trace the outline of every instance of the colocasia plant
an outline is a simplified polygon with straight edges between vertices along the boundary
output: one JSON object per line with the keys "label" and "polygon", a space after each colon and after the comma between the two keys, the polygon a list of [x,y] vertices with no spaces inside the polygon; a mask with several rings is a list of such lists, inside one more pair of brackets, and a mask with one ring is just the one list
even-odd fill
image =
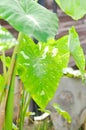
{"label": "colocasia plant", "polygon": [[[83,80],[84,78],[85,63],[85,59],[82,48],[80,47],[80,43],[78,35],[74,27],[70,27],[69,34],[64,36],[57,40],[54,39],[55,36],[58,30],[58,20],[57,15],[49,11],[43,7],[39,5],[36,1],[30,0],[2,0],[0,3],[0,18],[5,20],[13,27],[19,32],[18,38],[16,41],[8,32],[8,31],[1,27],[0,30],[1,34],[0,35],[0,49],[2,56],[0,57],[2,61],[3,65],[3,75],[0,75],[0,130],[12,130],[13,118],[13,110],[14,90],[16,73],[20,78],[22,83],[22,92],[21,97],[22,101],[21,106],[21,111],[18,126],[14,128],[17,129],[22,130],[23,128],[24,119],[27,107],[28,107],[29,102],[29,98],[25,104],[26,104],[24,107],[25,98],[25,93],[29,94],[31,98],[33,98],[40,107],[42,109],[46,108],[46,107],[48,103],[52,98],[58,86],[60,80],[63,75],[63,69],[67,67],[69,60],[70,55],[72,55],[76,63],[76,64],[80,70],[82,77]],[[64,12],[65,10],[68,15],[72,16],[72,18],[77,19],[81,18],[86,12],[86,4],[85,0],[82,1],[74,0],[72,2],[69,0],[69,3],[67,0],[63,1],[59,0],[55,0],[62,9]],[[14,46],[15,46],[11,60],[7,57],[5,55],[5,50],[6,50]],[[39,41],[38,44],[34,44],[33,38],[37,39]]]}

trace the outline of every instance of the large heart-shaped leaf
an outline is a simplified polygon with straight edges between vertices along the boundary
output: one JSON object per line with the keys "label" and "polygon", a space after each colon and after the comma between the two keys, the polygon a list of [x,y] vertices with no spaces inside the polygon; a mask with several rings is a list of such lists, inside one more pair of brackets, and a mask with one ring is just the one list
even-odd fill
{"label": "large heart-shaped leaf", "polygon": [[77,33],[74,27],[72,27],[69,31],[69,50],[74,59],[76,63],[76,64],[80,70],[83,75],[85,71],[85,58],[82,48],[81,49],[79,38]]}
{"label": "large heart-shaped leaf", "polygon": [[2,0],[0,3],[0,16],[10,23],[13,27],[19,31],[20,31],[29,35],[30,36],[31,36],[37,39],[38,40],[45,41],[50,37],[54,37],[57,31],[58,25],[58,20],[56,14],[53,13],[49,11],[35,2],[36,1],[30,0]]}
{"label": "large heart-shaped leaf", "polygon": [[4,28],[5,27],[0,26],[0,51],[7,50],[11,48],[17,44],[17,42],[15,38],[9,33],[9,31]]}
{"label": "large heart-shaped leaf", "polygon": [[73,1],[69,0],[56,0],[57,3],[66,14],[70,16],[74,19],[76,20],[82,18],[86,13],[86,0],[71,0]]}
{"label": "large heart-shaped leaf", "polygon": [[63,68],[67,67],[69,57],[68,42],[68,36],[66,36],[56,41],[52,40],[49,40],[48,43],[44,44],[40,43],[36,45],[32,40],[25,36],[24,36],[22,40],[22,42],[20,48],[18,59],[18,71],[21,78],[27,91],[31,94],[32,97],[41,108],[47,107],[46,106],[47,104],[51,99],[53,97],[58,85],[61,77],[62,77],[63,73],[62,72]]}

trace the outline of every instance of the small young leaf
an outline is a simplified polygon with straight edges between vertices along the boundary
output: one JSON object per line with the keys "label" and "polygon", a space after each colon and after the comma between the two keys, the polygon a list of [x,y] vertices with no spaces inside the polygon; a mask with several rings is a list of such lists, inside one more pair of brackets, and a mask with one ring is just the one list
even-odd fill
{"label": "small young leaf", "polygon": [[67,120],[68,123],[71,123],[72,120],[71,117],[68,112],[65,111],[61,109],[59,105],[57,104],[53,104],[53,106],[56,110],[63,118]]}
{"label": "small young leaf", "polygon": [[85,58],[82,48],[81,49],[79,38],[77,33],[74,27],[72,27],[69,31],[69,50],[75,61],[75,62],[79,69],[82,75],[83,78],[85,71]]}

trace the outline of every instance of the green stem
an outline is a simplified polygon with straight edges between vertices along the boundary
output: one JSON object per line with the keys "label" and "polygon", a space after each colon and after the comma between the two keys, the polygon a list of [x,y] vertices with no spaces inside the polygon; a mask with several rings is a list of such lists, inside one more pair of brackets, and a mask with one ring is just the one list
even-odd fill
{"label": "green stem", "polygon": [[10,67],[11,71],[10,69],[8,76],[9,75],[8,77],[10,77],[10,80],[8,82],[9,90],[7,100],[6,106],[6,110],[5,125],[5,130],[8,130],[9,127],[9,130],[12,130],[12,123],[13,111],[13,107],[14,103],[13,105],[14,95],[14,86],[15,82],[14,84],[15,80],[16,70],[17,60],[17,56],[19,49],[20,44],[22,37],[21,33],[19,33],[19,37],[18,38],[19,44],[17,45],[16,46],[13,54],[11,63]]}
{"label": "green stem", "polygon": [[16,61],[16,57],[17,51],[19,47],[19,44],[15,46],[17,47],[14,48],[14,50],[11,61],[8,71],[5,76],[4,86],[4,90],[1,95],[0,100],[0,102],[4,102],[4,106],[6,106],[7,96],[8,98],[9,87],[12,79],[12,75],[14,70],[14,68]]}
{"label": "green stem", "polygon": [[19,130],[23,130],[23,125],[24,121],[23,118],[24,120],[23,113],[24,101],[24,90],[22,90],[20,102],[20,117],[19,121],[20,119],[19,124]]}
{"label": "green stem", "polygon": [[16,60],[17,62],[17,56],[20,46],[20,45],[22,38],[22,33],[19,33],[18,38],[18,40],[19,44],[17,44],[14,50],[14,51],[11,62],[8,72],[9,81],[8,79],[7,82],[8,87],[9,86],[11,81],[13,72],[14,72],[14,68],[16,68],[16,62],[17,64]]}
{"label": "green stem", "polygon": [[3,63],[3,69],[4,79],[6,76],[6,62],[5,55],[5,51],[3,49],[2,53]]}
{"label": "green stem", "polygon": [[[3,67],[3,72],[4,80],[6,80],[6,61],[5,57],[6,59],[5,55],[5,51],[3,49],[2,53],[2,57]],[[4,90],[0,96],[0,104],[4,95]]]}
{"label": "green stem", "polygon": [[[26,103],[23,104],[25,104],[24,107],[23,116],[25,119],[26,112],[28,107],[30,103],[30,98],[31,100],[30,94]],[[27,96],[28,96],[28,95],[27,94]]]}
{"label": "green stem", "polygon": [[[21,105],[20,105],[20,122],[19,122],[19,130],[22,130],[23,129],[24,121],[26,115],[26,112],[30,102],[30,97],[27,97],[28,95],[25,93],[25,90],[24,89],[22,90],[22,95],[21,95]],[[26,98],[25,97],[26,96]],[[26,94],[26,95],[25,95]],[[25,100],[26,99],[26,100]]]}
{"label": "green stem", "polygon": [[12,130],[12,125],[13,113],[14,99],[14,91],[15,77],[15,72],[12,76],[12,82],[11,80],[9,91],[7,100],[6,105],[5,119],[5,130]]}
{"label": "green stem", "polygon": [[[3,103],[4,108],[3,109],[7,110],[5,112],[7,113],[4,113],[5,121],[5,130],[8,130],[8,126],[9,126],[9,130],[12,130],[12,115],[13,115],[11,112],[11,115],[7,114],[10,113],[10,108],[11,110],[12,111],[13,107],[13,102],[14,94],[13,93],[14,89],[14,85],[16,72],[17,59],[17,55],[19,50],[22,37],[22,33],[19,33],[18,40],[19,44],[17,44],[15,48],[13,53],[11,62],[10,67],[9,67],[7,76],[5,82],[5,89],[4,90],[5,94],[2,101]],[[6,123],[9,122],[9,124]]]}

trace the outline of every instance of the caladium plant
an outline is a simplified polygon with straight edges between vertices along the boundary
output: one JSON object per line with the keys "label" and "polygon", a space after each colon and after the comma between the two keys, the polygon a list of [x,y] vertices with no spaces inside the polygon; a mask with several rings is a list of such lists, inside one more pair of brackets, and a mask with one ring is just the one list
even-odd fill
{"label": "caladium plant", "polygon": [[[34,1],[32,0],[4,0],[0,2],[0,18],[2,18],[7,21],[11,25],[19,32],[18,40],[18,44],[15,44],[15,47],[11,61],[8,71],[6,70],[5,59],[5,54],[3,53],[4,78],[0,77],[0,79],[4,81],[3,86],[4,90],[1,95],[0,117],[0,130],[4,129],[5,130],[12,130],[12,124],[13,106],[14,93],[13,95],[14,88],[14,81],[15,83],[16,70],[18,70],[18,73],[17,73],[20,77],[24,86],[24,90],[26,90],[41,108],[44,109],[48,103],[52,98],[53,97],[63,73],[63,68],[67,67],[69,59],[70,54],[74,57],[75,61],[81,72],[84,76],[85,60],[84,55],[82,49],[81,49],[79,40],[78,35],[73,27],[70,29],[69,34],[57,40],[54,40],[54,38],[58,28],[58,20],[57,15],[53,13],[44,8]],[[22,130],[23,128],[23,124],[24,118],[22,112],[21,113],[19,129]],[[40,42],[37,44],[35,44],[31,38],[35,38]],[[8,49],[7,43],[5,49]],[[24,109],[25,111],[27,106],[27,104]],[[3,115],[2,114],[3,110],[5,111]],[[79,63],[81,60],[82,64]],[[3,123],[5,124],[3,128]],[[1,86],[3,85],[0,82]],[[1,109],[3,105],[3,109]],[[24,107],[23,104],[22,107]]]}
{"label": "caladium plant", "polygon": [[[5,20],[11,24],[14,28],[20,32],[24,33],[31,37],[36,39],[39,41],[46,41],[50,38],[54,38],[58,28],[58,19],[56,15],[57,14],[54,14],[38,4],[35,1],[31,0],[5,0],[1,2],[0,3],[0,18],[4,19]],[[1,121],[0,129],[2,129],[4,121],[4,117],[5,119],[5,125],[4,129],[8,129],[11,130],[12,128],[12,122],[13,104],[13,92],[9,91],[14,88],[14,79],[16,71],[16,60],[15,58],[19,49],[20,43],[22,40],[22,34],[19,34],[18,40],[19,44],[17,44],[14,50],[14,51],[11,62],[10,66],[8,70],[8,72],[6,72],[5,59],[5,55],[3,52],[4,62],[3,60],[4,66],[4,73],[5,81],[3,85],[4,85],[6,90],[5,94],[5,98],[4,95],[4,93],[1,97],[3,103],[3,110],[2,110],[0,114],[0,123]],[[3,116],[1,116],[3,111],[4,109],[4,113]],[[6,89],[6,87],[7,86],[8,86],[7,88],[9,89]],[[21,127],[20,125],[20,129],[22,129]],[[9,108],[10,105],[10,110]],[[10,112],[11,110],[11,114]],[[7,78],[8,77],[10,78]]]}

